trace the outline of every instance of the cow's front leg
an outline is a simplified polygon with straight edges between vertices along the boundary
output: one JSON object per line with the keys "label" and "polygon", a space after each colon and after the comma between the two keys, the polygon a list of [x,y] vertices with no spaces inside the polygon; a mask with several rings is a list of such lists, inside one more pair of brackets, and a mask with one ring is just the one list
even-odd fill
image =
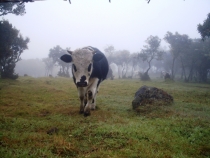
{"label": "cow's front leg", "polygon": [[88,90],[87,93],[87,103],[84,110],[84,116],[89,116],[90,114],[90,110],[94,110],[95,108],[95,101],[96,89],[90,89],[92,90]]}
{"label": "cow's front leg", "polygon": [[80,112],[81,114],[84,113],[85,101],[85,88],[81,87],[78,87],[78,92],[80,100]]}
{"label": "cow's front leg", "polygon": [[93,98],[93,92],[90,90],[88,90],[87,93],[87,103],[84,110],[84,116],[89,116],[90,115],[90,111]]}
{"label": "cow's front leg", "polygon": [[84,116],[86,116],[90,115],[90,111],[93,107],[92,105],[94,104],[94,109],[95,107],[95,100],[96,102],[95,97],[97,89],[98,79],[99,78],[94,78],[90,79],[89,83],[89,87],[87,89],[86,93],[87,99],[87,103],[84,110]]}

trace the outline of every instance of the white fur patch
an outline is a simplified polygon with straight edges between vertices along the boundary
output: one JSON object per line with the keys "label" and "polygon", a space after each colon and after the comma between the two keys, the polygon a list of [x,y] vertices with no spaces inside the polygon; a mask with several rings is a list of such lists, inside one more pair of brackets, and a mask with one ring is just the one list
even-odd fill
{"label": "white fur patch", "polygon": [[76,66],[76,70],[78,71],[72,71],[74,76],[76,80],[76,84],[78,82],[80,82],[81,77],[84,76],[86,77],[86,81],[88,85],[90,74],[91,76],[92,70],[93,64],[92,66],[91,64],[91,70],[89,71],[88,72],[88,67],[93,61],[92,62],[93,55],[93,51],[89,49],[85,48],[86,49],[78,49],[72,52],[71,57],[72,55],[72,63]]}

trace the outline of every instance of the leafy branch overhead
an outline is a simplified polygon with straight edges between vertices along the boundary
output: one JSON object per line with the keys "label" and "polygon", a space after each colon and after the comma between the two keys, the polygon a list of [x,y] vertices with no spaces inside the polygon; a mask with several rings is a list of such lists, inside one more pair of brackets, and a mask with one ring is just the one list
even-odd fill
{"label": "leafy branch overhead", "polygon": [[8,14],[10,14],[21,15],[21,16],[25,14],[26,13],[25,10],[25,6],[24,4],[16,3],[9,2],[7,3],[0,3],[0,16],[4,16]]}
{"label": "leafy branch overhead", "polygon": [[[20,2],[21,4],[24,3],[38,1],[45,1],[43,0],[0,0],[0,2]],[[145,0],[149,3],[151,1],[149,0]],[[71,0],[68,0],[69,2],[71,5]],[[111,0],[108,1],[111,3]],[[67,0],[63,0],[66,1],[67,1]]]}

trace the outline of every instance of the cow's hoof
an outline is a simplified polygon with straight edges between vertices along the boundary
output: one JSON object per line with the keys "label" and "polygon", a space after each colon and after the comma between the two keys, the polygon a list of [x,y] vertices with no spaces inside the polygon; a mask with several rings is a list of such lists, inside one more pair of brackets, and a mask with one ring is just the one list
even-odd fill
{"label": "cow's hoof", "polygon": [[96,106],[93,102],[91,105],[91,110],[95,110],[96,108]]}
{"label": "cow's hoof", "polygon": [[90,116],[90,112],[85,112],[84,115],[84,117]]}
{"label": "cow's hoof", "polygon": [[79,111],[80,114],[83,114],[85,112],[83,111]]}
{"label": "cow's hoof", "polygon": [[95,110],[96,109],[94,105],[93,107],[92,105],[91,110]]}

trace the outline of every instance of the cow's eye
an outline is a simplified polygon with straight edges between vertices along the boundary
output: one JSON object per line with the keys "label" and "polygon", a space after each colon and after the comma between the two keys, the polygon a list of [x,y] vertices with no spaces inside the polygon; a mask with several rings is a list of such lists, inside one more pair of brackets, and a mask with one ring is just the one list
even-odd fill
{"label": "cow's eye", "polygon": [[76,66],[74,64],[72,65],[75,72],[77,71]]}
{"label": "cow's eye", "polygon": [[91,70],[91,68],[92,64],[89,64],[88,69],[89,73]]}

